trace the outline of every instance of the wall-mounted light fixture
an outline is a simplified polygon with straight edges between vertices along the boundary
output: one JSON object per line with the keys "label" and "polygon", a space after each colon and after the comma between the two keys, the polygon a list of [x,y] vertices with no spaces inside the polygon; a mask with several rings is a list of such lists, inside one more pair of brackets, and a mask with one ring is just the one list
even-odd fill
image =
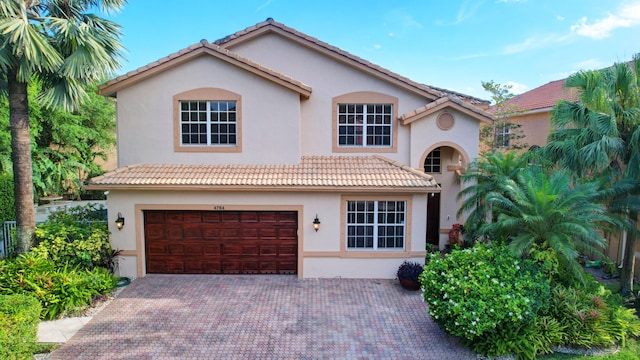
{"label": "wall-mounted light fixture", "polygon": [[316,232],[318,231],[321,223],[319,219],[317,213],[316,216],[313,222],[313,227]]}
{"label": "wall-mounted light fixture", "polygon": [[123,215],[119,212],[118,211],[117,218],[115,221],[116,226],[118,230],[120,230],[124,227],[125,221]]}

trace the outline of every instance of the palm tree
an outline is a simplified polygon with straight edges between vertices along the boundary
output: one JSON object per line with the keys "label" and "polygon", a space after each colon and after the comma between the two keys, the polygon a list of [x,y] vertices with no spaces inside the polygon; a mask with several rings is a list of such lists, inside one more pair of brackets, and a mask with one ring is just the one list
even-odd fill
{"label": "palm tree", "polygon": [[28,106],[28,84],[33,78],[41,83],[43,90],[39,98],[45,105],[70,110],[75,108],[86,95],[83,86],[110,77],[118,67],[121,58],[120,27],[116,24],[88,12],[94,10],[108,12],[120,10],[126,0],[0,0],[0,66],[6,86],[6,93],[9,99],[12,157],[15,188],[18,251],[25,252],[30,248],[35,226],[35,214],[33,204],[33,192],[30,129]]}
{"label": "palm tree", "polygon": [[628,192],[612,196],[609,200],[609,209],[625,216],[626,222],[623,227],[628,233],[621,273],[621,292],[625,295],[630,294],[633,284],[633,267],[637,234],[637,223],[640,200],[638,196],[640,189],[640,79],[640,55],[634,55],[632,63],[618,63],[604,70],[578,72],[567,79],[566,86],[579,89],[580,97],[578,102],[561,101],[556,105],[552,114],[552,130],[543,153],[562,168],[572,169],[579,177],[607,178],[609,188],[622,181],[633,186]]}
{"label": "palm tree", "polygon": [[513,151],[493,151],[482,156],[472,162],[461,177],[461,182],[471,184],[461,191],[457,198],[463,202],[457,213],[458,217],[466,215],[466,220],[464,225],[465,235],[468,239],[475,240],[480,236],[480,228],[484,223],[493,219],[491,204],[485,201],[486,196],[493,192],[501,192],[509,180],[515,180],[518,174],[526,168],[533,155],[532,153],[519,154]]}
{"label": "palm tree", "polygon": [[551,175],[545,170],[536,167],[532,167],[518,173],[515,180],[509,179],[500,190],[487,194],[486,201],[497,215],[496,221],[481,226],[481,233],[488,233],[507,239],[510,248],[515,256],[530,257],[534,251],[539,253],[550,249],[552,259],[546,258],[559,265],[564,278],[570,280],[575,279],[583,281],[583,271],[577,261],[580,252],[601,252],[605,244],[605,240],[602,236],[600,230],[607,229],[615,223],[615,219],[608,215],[606,206],[602,204],[603,195],[597,182],[576,183],[567,172],[555,172]]}

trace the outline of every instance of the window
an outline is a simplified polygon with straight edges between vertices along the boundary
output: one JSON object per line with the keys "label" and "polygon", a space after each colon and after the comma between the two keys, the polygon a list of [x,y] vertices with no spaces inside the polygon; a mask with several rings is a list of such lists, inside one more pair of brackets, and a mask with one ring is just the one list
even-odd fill
{"label": "window", "polygon": [[373,147],[377,146],[386,147],[391,147],[392,127],[392,104],[338,104],[338,142],[339,146],[356,146]]}
{"label": "window", "polygon": [[241,122],[242,116],[241,95],[220,88],[197,88],[180,93],[173,96],[174,123],[174,151],[179,152],[242,152]]}
{"label": "window", "polygon": [[441,173],[441,147],[436,148],[428,154],[424,162],[424,169],[425,173]]}
{"label": "window", "polygon": [[363,200],[359,201],[346,201],[346,213],[347,249],[352,250],[403,250],[405,245],[405,215],[406,201],[370,201]]}
{"label": "window", "polygon": [[181,129],[181,141],[182,145],[236,145],[237,139],[236,129],[237,127],[237,106],[235,101],[180,101],[180,107]]}
{"label": "window", "polygon": [[509,124],[500,124],[496,126],[496,144],[498,148],[509,148],[510,146],[510,128]]}

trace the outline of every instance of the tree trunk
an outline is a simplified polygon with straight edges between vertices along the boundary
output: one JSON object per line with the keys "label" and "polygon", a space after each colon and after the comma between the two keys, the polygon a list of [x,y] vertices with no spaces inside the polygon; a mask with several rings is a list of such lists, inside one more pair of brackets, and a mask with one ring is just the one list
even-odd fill
{"label": "tree trunk", "polygon": [[[621,272],[620,283],[621,287],[620,291],[623,296],[627,296],[631,295],[633,288],[634,267],[635,257],[635,249],[636,237],[635,232],[630,231],[627,235],[626,244],[624,251],[624,255]],[[633,228],[637,228],[638,212],[629,212],[628,219],[633,226]]]}
{"label": "tree trunk", "polygon": [[17,81],[15,71],[9,71],[8,76],[8,91],[10,118],[12,156],[14,179],[14,191],[16,212],[17,234],[17,253],[24,253],[30,250],[33,241],[35,226],[35,216],[32,175],[31,141],[28,108],[28,95],[27,88],[28,84]]}

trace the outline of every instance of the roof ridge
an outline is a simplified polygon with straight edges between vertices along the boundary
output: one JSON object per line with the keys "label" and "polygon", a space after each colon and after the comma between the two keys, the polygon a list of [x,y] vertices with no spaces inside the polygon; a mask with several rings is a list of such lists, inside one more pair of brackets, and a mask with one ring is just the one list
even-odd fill
{"label": "roof ridge", "polygon": [[408,85],[429,93],[437,98],[441,97],[445,94],[467,98],[471,100],[475,103],[488,103],[488,101],[468,95],[420,83],[362,58],[328,43],[290,27],[271,18],[267,18],[266,20],[258,23],[214,41],[215,44],[223,46],[229,42],[269,26],[277,28],[294,36],[315,44],[325,49],[347,58],[369,68],[391,77]]}
{"label": "roof ridge", "polygon": [[119,76],[100,85],[98,90],[103,90],[108,87],[119,82],[144,73],[162,65],[186,55],[200,51],[206,52],[208,50],[225,57],[230,60],[232,59],[263,73],[265,77],[271,76],[287,83],[301,90],[303,94],[311,93],[312,87],[301,81],[297,80],[290,76],[258,63],[240,55],[226,48],[220,46],[214,43],[209,43],[206,39],[202,39],[198,43],[192,44],[187,47],[170,54],[146,65],[130,71],[123,75]]}

